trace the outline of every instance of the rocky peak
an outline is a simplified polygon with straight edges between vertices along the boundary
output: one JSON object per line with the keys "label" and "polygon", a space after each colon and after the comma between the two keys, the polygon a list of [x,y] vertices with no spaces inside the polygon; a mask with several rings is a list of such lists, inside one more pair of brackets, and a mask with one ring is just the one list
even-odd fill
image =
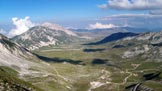
{"label": "rocky peak", "polygon": [[54,30],[58,30],[63,31],[70,35],[75,36],[77,35],[71,31],[66,29],[61,26],[60,25],[47,22],[45,23],[43,23],[42,26],[50,28]]}

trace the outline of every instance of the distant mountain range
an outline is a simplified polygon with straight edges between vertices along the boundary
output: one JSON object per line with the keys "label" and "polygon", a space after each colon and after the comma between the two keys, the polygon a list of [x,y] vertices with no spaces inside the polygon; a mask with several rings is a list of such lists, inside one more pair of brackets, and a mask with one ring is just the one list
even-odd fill
{"label": "distant mountain range", "polygon": [[[147,29],[138,28],[128,27],[118,27],[106,29],[90,29],[92,30],[86,29],[66,29],[59,25],[46,22],[41,25],[30,28],[28,31],[20,35],[13,37],[12,40],[24,47],[29,49],[32,50],[38,49],[45,46],[56,46],[64,44],[66,44],[70,43],[75,42],[82,39],[88,39],[103,38],[112,34],[114,34],[114,35],[107,37],[107,38],[95,43],[90,43],[93,44],[100,44],[108,42],[115,40],[121,39],[121,38],[133,36],[138,35],[134,33],[120,33],[118,32],[137,32],[142,31]],[[120,34],[115,34],[113,33],[118,33]]]}
{"label": "distant mountain range", "polygon": [[78,34],[79,35],[93,37],[94,38],[99,37],[103,38],[114,33],[123,32],[128,32],[141,33],[143,31],[152,31],[144,28],[127,27],[113,27],[115,28],[101,29],[69,29],[72,31]]}
{"label": "distant mountain range", "polygon": [[97,42],[93,43],[84,44],[87,45],[96,45],[103,44],[115,41],[123,39],[123,38],[137,36],[138,34],[137,33],[125,32],[117,32],[119,33],[114,33]]}

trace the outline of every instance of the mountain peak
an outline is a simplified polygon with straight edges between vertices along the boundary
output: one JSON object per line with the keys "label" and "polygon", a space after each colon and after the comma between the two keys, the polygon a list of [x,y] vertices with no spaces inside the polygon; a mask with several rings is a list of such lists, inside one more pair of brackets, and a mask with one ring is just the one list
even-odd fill
{"label": "mountain peak", "polygon": [[61,26],[57,24],[46,22],[41,25],[45,27],[46,27],[57,30],[63,30],[65,29]]}
{"label": "mountain peak", "polygon": [[42,26],[50,28],[56,30],[64,31],[66,33],[73,36],[78,36],[76,34],[69,30],[68,30],[57,24],[46,22],[42,24]]}
{"label": "mountain peak", "polygon": [[24,47],[29,49],[31,50],[38,49],[45,46],[53,45],[53,46],[69,43],[75,41],[76,39],[80,39],[79,37],[74,34],[74,33],[70,31],[65,29],[58,25],[58,26],[54,24],[48,23],[44,23],[46,24],[42,24],[45,26],[36,26],[29,29],[30,30],[18,36],[12,38],[12,40]]}

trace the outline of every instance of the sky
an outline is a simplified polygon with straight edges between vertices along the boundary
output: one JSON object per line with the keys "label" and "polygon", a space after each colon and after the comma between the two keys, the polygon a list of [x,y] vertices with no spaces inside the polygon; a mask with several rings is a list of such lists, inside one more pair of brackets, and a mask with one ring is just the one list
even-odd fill
{"label": "sky", "polygon": [[[106,28],[112,26],[128,26],[150,28],[154,29],[158,28],[162,28],[162,0],[0,0],[0,33],[5,32],[5,30],[13,32],[13,30],[20,29],[18,30],[24,29],[22,28],[27,29],[37,24],[38,23],[47,22],[51,22],[59,24],[65,27],[82,28],[86,28],[90,27],[91,28]],[[6,28],[3,28],[8,25],[12,25],[12,26]],[[11,29],[13,25],[13,27],[16,27],[12,29]],[[22,27],[19,26],[24,26]],[[21,33],[23,32],[22,30]]]}
{"label": "sky", "polygon": [[23,18],[26,16],[30,16],[31,19],[35,21],[46,20],[55,20],[59,21],[76,19],[77,20],[82,20],[83,18],[86,19],[96,17],[103,15],[104,15],[104,11],[102,14],[101,12],[103,11],[96,6],[99,4],[101,4],[107,2],[104,0],[0,0],[0,12],[1,22],[8,22],[10,21],[12,17],[16,17]]}

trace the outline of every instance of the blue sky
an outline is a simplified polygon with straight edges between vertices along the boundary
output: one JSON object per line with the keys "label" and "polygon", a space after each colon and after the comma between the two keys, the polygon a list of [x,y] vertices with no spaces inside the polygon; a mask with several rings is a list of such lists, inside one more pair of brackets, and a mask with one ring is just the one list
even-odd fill
{"label": "blue sky", "polygon": [[46,21],[50,20],[57,21],[66,21],[71,20],[75,21],[84,20],[95,18],[102,17],[109,15],[116,14],[133,13],[137,13],[146,12],[144,11],[124,11],[114,10],[108,9],[110,10],[104,10],[97,7],[98,5],[103,4],[107,2],[107,0],[0,0],[0,15],[1,23],[11,22],[12,17],[16,17],[23,18],[26,16],[30,16],[30,18],[34,21]]}
{"label": "blue sky", "polygon": [[106,0],[0,0],[0,14],[1,22],[7,22],[11,21],[11,18],[14,17],[24,18],[26,16],[30,16],[32,20],[36,21],[45,20],[55,20],[59,21],[66,20],[72,20],[72,19],[76,20],[80,20],[84,19],[93,18],[101,16],[107,15],[107,13],[97,7],[97,5],[101,4],[106,2]]}
{"label": "blue sky", "polygon": [[[3,25],[10,24],[14,26],[12,18],[17,17],[19,21],[19,19],[23,19],[27,16],[31,17],[29,18],[32,22],[41,23],[46,21],[51,22],[57,23],[65,27],[85,28],[89,26],[91,24],[95,24],[99,23],[104,24],[113,24],[117,26],[122,26],[127,25],[135,27],[154,28],[154,29],[158,28],[162,28],[162,0],[0,0],[0,29],[2,30],[5,26]],[[10,26],[6,30],[10,31]],[[102,26],[106,26],[108,25],[104,25]]]}

